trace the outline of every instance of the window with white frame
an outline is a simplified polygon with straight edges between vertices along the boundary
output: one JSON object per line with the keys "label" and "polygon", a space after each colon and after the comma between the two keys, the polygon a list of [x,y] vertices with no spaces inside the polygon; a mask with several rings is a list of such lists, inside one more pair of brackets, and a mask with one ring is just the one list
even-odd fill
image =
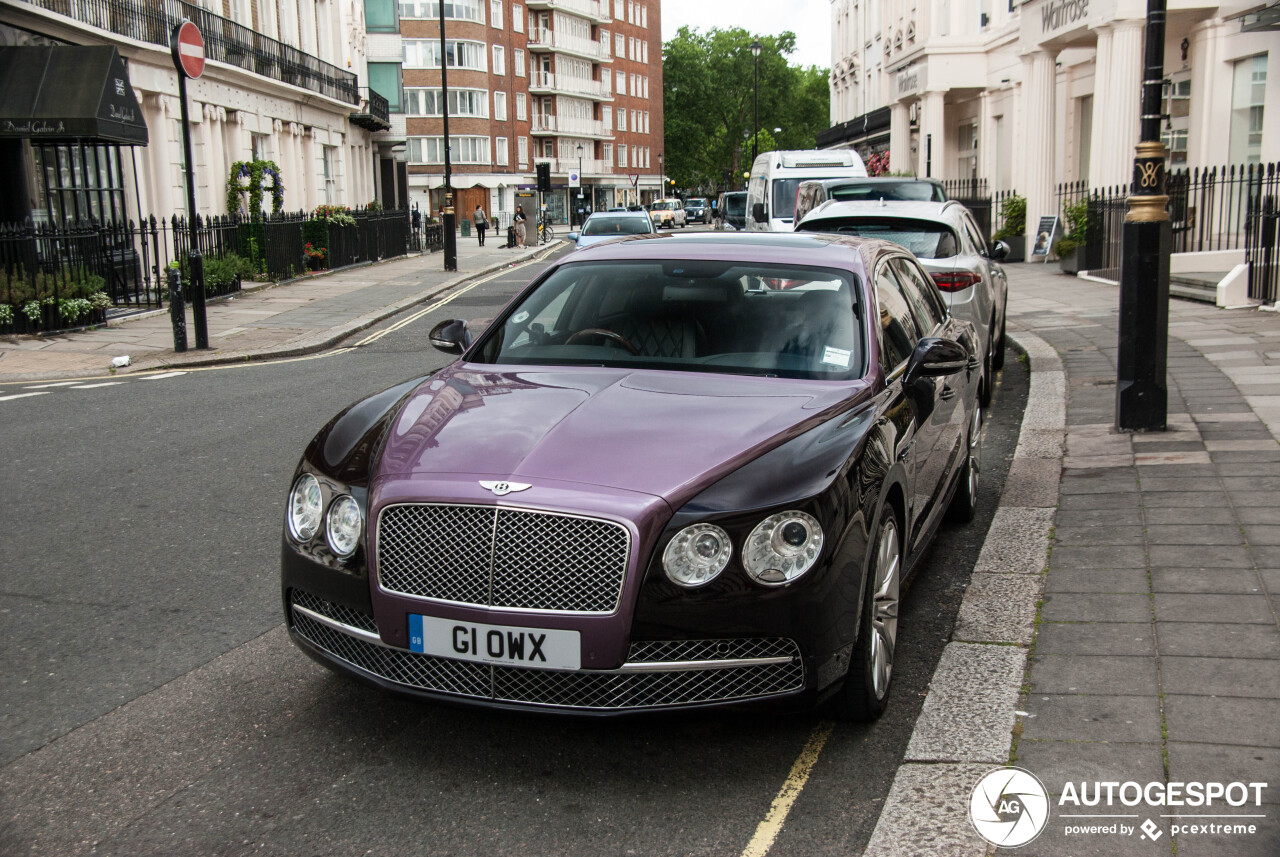
{"label": "window with white frame", "polygon": [[640,11],[640,26],[646,28],[648,27],[647,20],[647,6],[641,6]]}
{"label": "window with white frame", "polygon": [[641,44],[642,63],[648,64],[649,60],[649,45],[648,41],[643,41]]}
{"label": "window with white frame", "polygon": [[650,112],[646,110],[643,114],[643,132],[647,134],[650,133]]}
{"label": "window with white frame", "polygon": [[620,35],[614,40],[615,44],[615,53],[618,58],[625,58],[625,41]]}
{"label": "window with white frame", "polygon": [[336,168],[337,150],[335,146],[322,145],[322,162],[325,187],[326,204],[333,204],[337,203],[337,181]]}
{"label": "window with white frame", "polygon": [[515,76],[526,77],[526,68],[525,51],[521,49],[513,49],[513,72]]}
{"label": "window with white frame", "polygon": [[[478,118],[488,118],[488,94],[486,90],[474,89],[459,89],[451,87],[448,93],[449,113],[451,117]],[[444,115],[440,88],[405,88],[405,113],[410,116],[437,117]]]}
{"label": "window with white frame", "polygon": [[635,22],[635,5],[634,0],[628,0],[627,5],[627,18],[628,22],[634,24]]}
{"label": "window with white frame", "polygon": [[619,20],[624,19],[624,0],[614,0],[614,17]]}
{"label": "window with white frame", "polygon": [[515,105],[516,119],[520,121],[527,121],[527,117],[526,96],[524,92],[515,92]]}
{"label": "window with white frame", "polygon": [[[468,164],[491,165],[489,137],[457,136],[451,135],[452,150],[450,160],[452,164]],[[407,158],[410,163],[443,164],[444,160],[443,137],[408,137],[407,142]]]}
{"label": "window with white frame", "polygon": [[494,91],[493,96],[493,101],[494,113],[493,117],[495,121],[507,121],[507,93],[502,91]]}
{"label": "window with white frame", "polygon": [[497,137],[495,140],[495,164],[501,166],[507,166],[509,163],[508,142],[508,138],[504,137]]}
{"label": "window with white frame", "polygon": [[626,168],[627,164],[627,146],[624,144],[618,144],[617,149],[618,158],[617,159],[617,166]]}
{"label": "window with white frame", "polygon": [[517,154],[518,164],[520,168],[527,168],[529,161],[529,153],[528,138],[523,136],[517,137]]}
{"label": "window with white frame", "polygon": [[617,93],[620,95],[625,94],[626,86],[626,72],[619,70],[616,71],[617,87]]}
{"label": "window with white frame", "polygon": [[505,66],[505,48],[501,45],[492,45],[492,70],[495,75],[505,75],[506,71]]}
{"label": "window with white frame", "polygon": [[617,130],[624,133],[627,129],[626,122],[626,112],[623,108],[616,111],[617,125]]}
{"label": "window with white frame", "polygon": [[611,164],[613,160],[613,143],[602,143],[602,155],[601,159],[604,164]]}
{"label": "window with white frame", "polygon": [[601,78],[602,90],[605,95],[608,95],[612,93],[612,82],[613,78],[607,69],[602,71]]}
{"label": "window with white frame", "polygon": [[499,29],[503,29],[503,4],[502,0],[491,0],[490,5],[490,22],[492,27]]}
{"label": "window with white frame", "polygon": [[649,78],[646,74],[642,80],[642,97],[648,100],[649,96]]}
{"label": "window with white frame", "polygon": [[601,30],[599,39],[602,53],[608,55],[612,53],[611,40],[611,33],[607,30]]}
{"label": "window with white frame", "polygon": [[[487,71],[486,46],[483,42],[465,41],[446,41],[445,54],[448,67],[481,71]],[[440,44],[438,39],[403,39],[404,68],[440,68]]]}
{"label": "window with white frame", "polygon": [[[469,21],[484,23],[483,0],[444,0],[445,19]],[[440,15],[439,3],[432,0],[417,0],[413,2],[402,0],[399,4],[400,19],[417,19],[438,20]]]}
{"label": "window with white frame", "polygon": [[608,106],[602,106],[602,121],[603,129],[607,132],[613,130],[613,109]]}
{"label": "window with white frame", "polygon": [[513,4],[511,9],[513,28],[514,32],[524,32],[524,9],[523,5],[517,4]]}

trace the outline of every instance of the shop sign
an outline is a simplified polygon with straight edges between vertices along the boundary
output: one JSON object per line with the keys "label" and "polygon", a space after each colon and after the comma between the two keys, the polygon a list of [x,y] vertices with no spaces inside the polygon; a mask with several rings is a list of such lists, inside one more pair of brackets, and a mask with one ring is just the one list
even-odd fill
{"label": "shop sign", "polygon": [[897,79],[896,96],[900,98],[919,94],[924,91],[926,84],[926,65],[919,63],[910,66],[898,72]]}
{"label": "shop sign", "polygon": [[1022,34],[1024,43],[1043,43],[1087,26],[1092,11],[1097,12],[1097,4],[1100,0],[1043,0],[1037,4],[1029,4],[1022,9],[1023,30]]}

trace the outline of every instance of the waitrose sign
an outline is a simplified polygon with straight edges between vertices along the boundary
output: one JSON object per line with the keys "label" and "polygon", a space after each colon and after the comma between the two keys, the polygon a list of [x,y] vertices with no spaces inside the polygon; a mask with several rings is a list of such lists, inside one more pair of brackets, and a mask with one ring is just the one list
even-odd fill
{"label": "waitrose sign", "polygon": [[1037,43],[1051,39],[1085,26],[1092,11],[1096,13],[1099,0],[1041,0],[1041,2],[1024,6],[1022,11],[1023,29],[1022,35],[1024,42]]}

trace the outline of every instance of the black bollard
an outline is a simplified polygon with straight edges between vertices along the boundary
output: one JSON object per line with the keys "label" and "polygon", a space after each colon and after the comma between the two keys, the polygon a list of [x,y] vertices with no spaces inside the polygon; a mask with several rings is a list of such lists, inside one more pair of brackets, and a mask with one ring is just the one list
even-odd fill
{"label": "black bollard", "polygon": [[512,248],[516,247],[516,229],[514,225],[507,228],[507,241],[506,248]]}
{"label": "black bollard", "polygon": [[189,276],[188,290],[191,296],[193,313],[193,322],[195,326],[195,341],[197,349],[209,349],[209,342],[205,300],[205,292],[203,268],[203,256],[198,252],[190,252],[188,256]]}
{"label": "black bollard", "polygon": [[188,349],[187,341],[185,315],[185,306],[179,272],[178,268],[170,268],[166,271],[168,283],[171,321],[173,330],[175,352],[184,352]]}

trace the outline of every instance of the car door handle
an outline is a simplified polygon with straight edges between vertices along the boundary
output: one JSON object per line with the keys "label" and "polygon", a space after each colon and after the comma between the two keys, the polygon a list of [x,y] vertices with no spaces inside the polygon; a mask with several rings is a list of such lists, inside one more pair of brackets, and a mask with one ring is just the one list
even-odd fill
{"label": "car door handle", "polygon": [[973,371],[979,368],[979,362],[977,358],[973,356],[969,356],[967,364],[967,368],[969,371]]}
{"label": "car door handle", "polygon": [[956,395],[955,390],[949,386],[944,386],[938,397],[943,400],[948,400],[952,398]]}

